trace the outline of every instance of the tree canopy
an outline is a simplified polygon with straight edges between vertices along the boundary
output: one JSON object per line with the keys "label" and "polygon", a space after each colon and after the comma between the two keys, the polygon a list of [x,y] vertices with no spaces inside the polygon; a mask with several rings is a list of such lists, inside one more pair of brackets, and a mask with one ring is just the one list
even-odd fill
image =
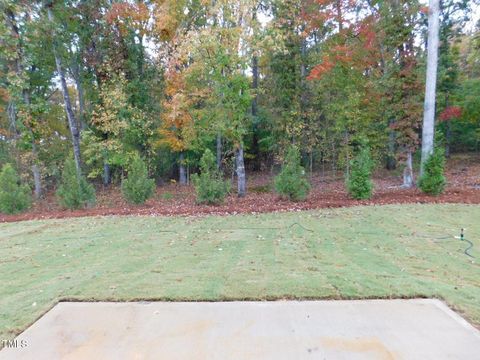
{"label": "tree canopy", "polygon": [[[368,144],[375,162],[388,168],[403,167],[406,186],[413,184],[413,160],[421,142],[422,118],[428,45],[427,37],[428,7],[418,0],[212,0],[135,0],[41,1],[1,0],[0,5],[0,165],[12,163],[23,179],[31,184],[37,198],[46,189],[58,187],[63,165],[73,154],[78,174],[107,185],[112,182],[119,184],[135,159],[144,159],[150,176],[157,178],[179,178],[182,183],[188,182],[188,174],[198,171],[202,154],[208,149],[216,154],[217,168],[238,178],[237,194],[245,195],[248,171],[272,168],[283,163],[287,150],[294,146],[300,150],[301,161],[309,171],[328,165],[334,171],[349,171],[349,165],[360,145]],[[435,125],[445,139],[446,156],[455,151],[478,151],[480,138],[480,28],[471,17],[479,5],[475,0],[441,1]]]}

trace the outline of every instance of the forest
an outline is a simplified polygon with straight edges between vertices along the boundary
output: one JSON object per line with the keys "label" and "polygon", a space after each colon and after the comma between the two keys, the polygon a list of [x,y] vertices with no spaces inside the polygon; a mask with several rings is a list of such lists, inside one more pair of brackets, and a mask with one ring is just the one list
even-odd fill
{"label": "forest", "polygon": [[[478,0],[441,0],[435,10],[419,0],[157,0],[133,1],[97,0],[0,0],[0,48],[0,204],[2,213],[19,212],[52,196],[64,208],[88,208],[107,191],[121,194],[129,203],[142,204],[164,186],[195,187],[197,203],[220,204],[227,195],[245,197],[250,190],[249,181],[260,173],[272,175],[265,189],[255,186],[255,192],[274,192],[282,198],[294,201],[306,200],[314,181],[328,173],[341,178],[351,199],[370,199],[373,193],[372,173],[382,171],[398,179],[398,189],[420,188],[427,194],[437,195],[445,190],[444,162],[455,154],[476,153],[480,150],[480,25]],[[422,155],[428,94],[428,66],[439,51],[434,66],[433,102],[430,131],[435,144]]]}

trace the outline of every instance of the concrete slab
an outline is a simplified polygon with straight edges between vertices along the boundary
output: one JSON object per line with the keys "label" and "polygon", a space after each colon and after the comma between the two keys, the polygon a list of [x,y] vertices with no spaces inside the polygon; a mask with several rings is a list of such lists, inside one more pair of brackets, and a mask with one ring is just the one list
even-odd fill
{"label": "concrete slab", "polygon": [[38,360],[71,359],[302,359],[480,359],[480,332],[438,300],[412,300],[324,301],[307,301],[188,303],[154,302],[150,303],[61,303],[56,306],[17,338],[17,346],[23,341],[26,347],[6,348],[0,351],[0,359],[34,359]]}

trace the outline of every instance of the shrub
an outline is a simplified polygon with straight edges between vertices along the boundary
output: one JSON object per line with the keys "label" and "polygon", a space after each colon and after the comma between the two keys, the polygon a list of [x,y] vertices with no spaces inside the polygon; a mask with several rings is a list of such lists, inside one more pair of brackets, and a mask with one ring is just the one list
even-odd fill
{"label": "shrub", "polygon": [[204,153],[200,161],[200,169],[201,171],[200,175],[195,174],[191,177],[196,190],[196,197],[197,203],[217,204],[222,203],[225,197],[231,189],[229,183],[224,180],[221,172],[217,169],[215,157],[211,151],[208,148]]}
{"label": "shrub", "polygon": [[371,178],[373,167],[373,162],[370,155],[370,149],[366,146],[362,146],[355,158],[351,160],[350,165],[351,166],[350,173],[346,180],[346,188],[351,197],[355,199],[368,199],[372,197],[373,185]]}
{"label": "shrub", "polygon": [[154,194],[155,190],[155,180],[149,178],[147,168],[145,164],[139,156],[136,156],[133,160],[128,174],[128,178],[122,181],[122,194],[128,202],[136,204],[142,204]]}
{"label": "shrub", "polygon": [[432,195],[438,195],[442,193],[444,189],[446,184],[446,180],[444,175],[445,157],[443,148],[437,147],[431,155],[429,156],[424,165],[423,173],[419,180],[418,184],[421,190],[425,193]]}
{"label": "shrub", "polygon": [[20,179],[14,168],[9,164],[5,164],[0,173],[0,212],[11,214],[22,212],[31,206],[31,195],[30,188],[26,185],[20,184]]}
{"label": "shrub", "polygon": [[300,162],[300,151],[292,145],[288,150],[281,172],[275,179],[275,189],[282,198],[287,198],[290,200],[295,201],[304,200],[307,196],[310,190],[310,184],[306,178],[305,171]]}
{"label": "shrub", "polygon": [[64,168],[62,174],[61,183],[56,192],[59,202],[62,206],[71,209],[76,209],[84,207],[91,206],[95,203],[95,190],[93,186],[87,182],[87,180],[82,175],[78,175],[77,172],[74,160],[70,158],[65,161]]}

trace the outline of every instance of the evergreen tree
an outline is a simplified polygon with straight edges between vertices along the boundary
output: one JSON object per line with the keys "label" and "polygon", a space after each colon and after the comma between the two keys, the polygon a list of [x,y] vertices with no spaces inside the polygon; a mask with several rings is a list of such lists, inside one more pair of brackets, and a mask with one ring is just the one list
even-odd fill
{"label": "evergreen tree", "polygon": [[93,185],[89,184],[83,175],[78,175],[76,164],[72,158],[68,158],[65,163],[62,175],[61,183],[56,192],[59,202],[63,207],[71,209],[76,209],[93,205],[95,202],[95,190]]}
{"label": "evergreen tree", "polygon": [[20,179],[14,168],[9,164],[5,164],[0,173],[0,212],[12,214],[24,211],[31,205],[31,196],[29,186],[20,184]]}
{"label": "evergreen tree", "polygon": [[275,188],[281,197],[295,201],[304,200],[307,196],[310,190],[310,185],[305,175],[305,170],[301,165],[299,149],[292,145],[288,150],[284,164],[280,173],[275,179]]}
{"label": "evergreen tree", "polygon": [[142,204],[154,194],[155,190],[155,180],[149,178],[147,168],[142,159],[138,156],[136,156],[133,161],[130,169],[128,173],[128,178],[122,181],[122,194],[128,202],[136,204]]}
{"label": "evergreen tree", "polygon": [[351,160],[351,168],[350,173],[346,180],[346,185],[348,193],[355,199],[368,199],[372,197],[373,185],[371,178],[373,166],[373,162],[370,155],[370,149],[366,146],[362,146],[360,150],[353,160]]}
{"label": "evergreen tree", "polygon": [[221,172],[217,169],[216,160],[212,152],[208,148],[204,153],[200,161],[200,168],[201,172],[200,175],[195,174],[192,178],[196,191],[197,199],[197,203],[217,204],[222,203],[230,188],[229,183],[224,180]]}
{"label": "evergreen tree", "polygon": [[431,155],[427,159],[424,165],[423,173],[419,180],[419,186],[421,190],[425,193],[432,195],[437,195],[441,194],[444,190],[446,184],[446,180],[444,175],[445,157],[443,148],[436,147]]}

